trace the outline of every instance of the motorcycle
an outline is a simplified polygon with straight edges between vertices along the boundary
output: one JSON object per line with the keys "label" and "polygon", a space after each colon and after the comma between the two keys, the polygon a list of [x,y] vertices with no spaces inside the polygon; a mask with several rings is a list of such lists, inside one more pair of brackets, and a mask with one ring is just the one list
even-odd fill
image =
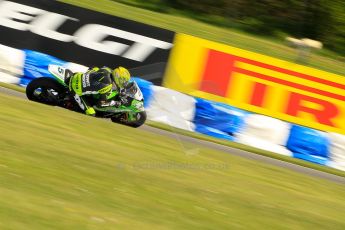
{"label": "motorcycle", "polygon": [[[69,90],[69,88],[65,81],[74,74],[73,72],[66,68],[56,65],[49,65],[48,70],[54,77],[41,77],[33,80],[26,86],[26,95],[29,100],[49,105],[62,107],[74,111],[83,113],[75,99]],[[109,100],[114,99],[120,99],[122,102],[120,107],[112,107],[110,112],[108,108],[106,111],[96,110],[96,117],[106,118],[110,118],[113,122],[122,124],[133,127],[138,127],[144,124],[146,120],[146,112],[144,106],[144,100],[142,92],[135,81],[130,81],[120,93],[114,91],[108,98]],[[86,95],[82,97],[93,107],[93,103],[98,95]]]}

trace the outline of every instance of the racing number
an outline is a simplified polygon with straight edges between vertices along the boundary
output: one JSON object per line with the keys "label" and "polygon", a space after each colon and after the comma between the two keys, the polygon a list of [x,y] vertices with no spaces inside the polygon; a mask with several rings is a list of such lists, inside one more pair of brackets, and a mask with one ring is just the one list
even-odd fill
{"label": "racing number", "polygon": [[58,72],[61,74],[65,73],[64,72],[64,70],[60,67],[58,67]]}

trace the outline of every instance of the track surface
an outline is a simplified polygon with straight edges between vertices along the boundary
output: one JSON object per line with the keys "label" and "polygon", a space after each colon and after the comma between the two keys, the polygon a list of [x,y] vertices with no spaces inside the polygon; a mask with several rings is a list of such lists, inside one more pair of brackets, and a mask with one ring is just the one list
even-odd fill
{"label": "track surface", "polygon": [[[218,144],[202,140],[187,136],[182,135],[152,127],[145,125],[140,128],[146,131],[154,133],[158,135],[162,135],[170,137],[176,139],[181,144],[181,148],[184,148],[187,153],[193,154],[198,149],[189,149],[182,143],[187,142],[198,144],[209,148],[214,149],[230,154],[239,156],[256,161],[262,162],[280,167],[286,168],[300,173],[315,177],[329,180],[335,182],[340,183],[345,185],[345,178],[337,175],[331,174],[308,168],[298,165],[271,158],[264,156],[241,150]],[[12,90],[0,86],[0,92],[5,94],[22,98],[26,98],[25,94]]]}

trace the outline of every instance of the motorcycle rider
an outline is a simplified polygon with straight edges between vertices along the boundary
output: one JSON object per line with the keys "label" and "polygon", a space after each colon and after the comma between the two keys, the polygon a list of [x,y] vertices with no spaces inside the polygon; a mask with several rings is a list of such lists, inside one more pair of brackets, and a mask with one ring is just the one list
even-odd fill
{"label": "motorcycle rider", "polygon": [[[104,111],[111,110],[113,106],[118,107],[122,104],[121,97],[119,100],[109,99],[109,96],[115,91],[118,93],[120,93],[128,83],[131,77],[129,71],[125,68],[120,66],[112,70],[111,68],[105,67],[100,68],[96,67],[89,69],[87,72],[83,73],[78,72],[73,74],[72,76],[66,79],[66,84],[69,85],[69,90],[73,95],[75,100],[83,111],[88,115],[95,116],[96,112],[95,109]],[[85,99],[84,95],[97,95],[94,100],[96,100],[94,108],[90,106],[89,102]]]}

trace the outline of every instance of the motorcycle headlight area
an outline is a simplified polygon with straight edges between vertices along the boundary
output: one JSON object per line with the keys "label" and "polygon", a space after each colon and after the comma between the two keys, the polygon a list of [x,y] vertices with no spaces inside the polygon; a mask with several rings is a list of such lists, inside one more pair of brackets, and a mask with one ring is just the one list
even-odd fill
{"label": "motorcycle headlight area", "polygon": [[138,110],[143,111],[144,109],[144,107],[143,102],[139,102],[135,104],[135,106]]}

